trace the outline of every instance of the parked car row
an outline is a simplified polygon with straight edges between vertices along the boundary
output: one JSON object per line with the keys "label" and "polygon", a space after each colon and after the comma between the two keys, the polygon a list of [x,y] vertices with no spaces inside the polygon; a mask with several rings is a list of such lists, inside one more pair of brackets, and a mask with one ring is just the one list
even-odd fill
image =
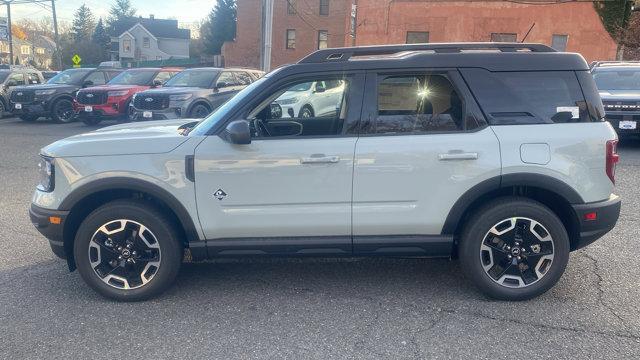
{"label": "parked car row", "polygon": [[47,117],[59,123],[67,123],[80,119],[88,125],[95,125],[106,119],[113,119],[125,121],[160,120],[182,118],[204,118],[243,88],[261,77],[264,73],[258,70],[237,68],[197,68],[184,70],[180,68],[139,68],[126,70],[109,67],[70,69],[56,74],[45,84],[41,72],[25,73],[22,82],[11,81],[9,76],[0,72],[0,80],[5,81],[2,93],[3,109],[7,109],[24,121],[32,122],[42,117]]}

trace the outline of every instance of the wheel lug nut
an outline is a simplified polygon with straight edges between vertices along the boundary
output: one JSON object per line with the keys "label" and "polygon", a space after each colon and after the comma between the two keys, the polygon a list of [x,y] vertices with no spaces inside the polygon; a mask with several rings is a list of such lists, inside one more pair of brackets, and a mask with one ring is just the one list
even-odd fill
{"label": "wheel lug nut", "polygon": [[521,256],[518,256],[517,259],[519,262],[521,260]]}
{"label": "wheel lug nut", "polygon": [[124,257],[120,255],[118,258],[120,260],[124,259],[122,258]]}
{"label": "wheel lug nut", "polygon": [[506,246],[506,248],[507,250],[511,250],[511,247],[510,246]]}
{"label": "wheel lug nut", "polygon": [[129,249],[131,249],[132,245],[130,243],[125,246]]}

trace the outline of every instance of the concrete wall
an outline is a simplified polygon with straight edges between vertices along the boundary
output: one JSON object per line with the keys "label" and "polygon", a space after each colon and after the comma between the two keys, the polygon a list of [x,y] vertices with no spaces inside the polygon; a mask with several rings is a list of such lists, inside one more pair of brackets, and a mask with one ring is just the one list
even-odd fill
{"label": "concrete wall", "polygon": [[536,42],[550,45],[553,33],[568,35],[567,51],[581,53],[588,61],[597,60],[614,60],[617,46],[604,28],[591,2],[573,2],[539,5],[530,5],[499,1],[448,1],[358,0],[358,28],[357,45],[405,43],[407,31],[429,31],[429,42],[486,41],[490,41],[492,33],[516,33],[520,42],[535,21],[535,25],[526,39],[527,42]]}

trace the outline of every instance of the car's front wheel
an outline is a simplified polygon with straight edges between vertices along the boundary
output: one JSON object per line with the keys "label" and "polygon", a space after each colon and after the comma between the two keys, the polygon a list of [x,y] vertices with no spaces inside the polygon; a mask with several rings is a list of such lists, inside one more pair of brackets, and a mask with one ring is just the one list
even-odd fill
{"label": "car's front wheel", "polygon": [[86,283],[103,296],[122,301],[137,301],[149,299],[165,291],[175,280],[182,262],[183,248],[172,221],[150,203],[131,200],[118,200],[102,206],[91,213],[82,223],[76,235],[74,246],[74,257],[79,272]]}
{"label": "car's front wheel", "polygon": [[51,115],[53,120],[57,123],[68,123],[73,121],[75,117],[75,113],[73,107],[72,101],[69,99],[63,98],[56,101],[52,106],[52,113]]}
{"label": "car's front wheel", "polygon": [[558,282],[566,267],[569,256],[569,241],[567,232],[561,220],[548,208],[542,204],[526,198],[502,198],[491,202],[480,208],[470,216],[462,234],[459,255],[466,275],[481,291],[493,298],[504,300],[525,300],[541,295]]}

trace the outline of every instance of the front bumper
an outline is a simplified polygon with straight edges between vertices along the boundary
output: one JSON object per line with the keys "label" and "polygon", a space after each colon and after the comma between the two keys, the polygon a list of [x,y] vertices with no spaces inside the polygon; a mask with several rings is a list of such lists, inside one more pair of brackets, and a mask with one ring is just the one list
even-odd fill
{"label": "front bumper", "polygon": [[12,102],[11,110],[12,114],[17,115],[39,115],[43,116],[48,114],[47,104],[43,103],[38,103],[22,104],[22,109],[16,109],[14,104]]}
{"label": "front bumper", "polygon": [[[29,210],[30,219],[32,223],[40,233],[48,239],[50,246],[55,255],[65,260],[66,256],[64,246],[64,239],[63,232],[65,223],[69,213],[68,211],[64,211],[45,209],[32,204]],[[58,221],[51,218],[59,218],[59,221]]]}
{"label": "front bumper", "polygon": [[[605,111],[605,120],[609,122],[614,128],[616,132],[620,135],[629,135],[640,134],[640,112],[630,111]],[[621,121],[623,125],[621,128]]]}
{"label": "front bumper", "polygon": [[[572,250],[576,250],[584,247],[599,239],[613,229],[619,217],[621,206],[621,200],[619,196],[615,195],[611,195],[609,199],[604,201],[577,205],[572,205],[577,216],[578,224],[578,238],[572,245]],[[585,215],[592,213],[596,214],[596,220],[586,220]]]}
{"label": "front bumper", "polygon": [[[188,106],[171,106],[165,109],[159,110],[141,110],[133,107],[132,118],[133,121],[140,121],[163,120],[173,120],[182,118],[187,116],[188,110]],[[147,114],[151,113],[151,117],[144,117],[145,113]]]}

